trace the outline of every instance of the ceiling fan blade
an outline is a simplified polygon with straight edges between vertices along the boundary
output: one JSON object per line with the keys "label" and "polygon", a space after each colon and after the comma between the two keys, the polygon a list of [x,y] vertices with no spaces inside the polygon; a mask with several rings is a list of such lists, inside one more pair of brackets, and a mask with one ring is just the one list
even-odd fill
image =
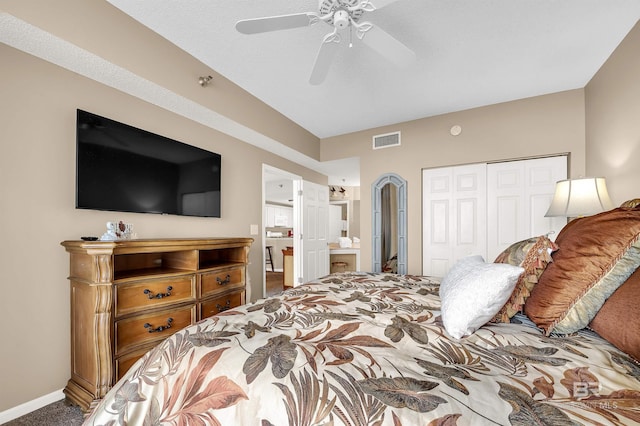
{"label": "ceiling fan blade", "polygon": [[389,34],[383,30],[376,26],[372,26],[361,37],[362,41],[370,47],[392,62],[402,67],[407,67],[416,60],[416,56],[414,52]]}
{"label": "ceiling fan blade", "polygon": [[374,6],[376,10],[387,6],[398,1],[399,0],[371,0],[371,1]]}
{"label": "ceiling fan blade", "polygon": [[354,5],[346,8],[350,11],[356,10],[371,11],[377,10],[382,8],[390,4],[397,2],[399,0],[361,0],[360,3]]}
{"label": "ceiling fan blade", "polygon": [[308,12],[306,13],[302,13],[286,15],[241,20],[236,23],[236,28],[240,33],[247,34],[252,34],[289,29],[308,26],[318,21],[318,16],[314,13]]}
{"label": "ceiling fan blade", "polygon": [[309,81],[313,85],[319,85],[324,81],[327,75],[336,53],[337,53],[339,46],[339,36],[336,31],[326,36],[323,41],[318,52]]}

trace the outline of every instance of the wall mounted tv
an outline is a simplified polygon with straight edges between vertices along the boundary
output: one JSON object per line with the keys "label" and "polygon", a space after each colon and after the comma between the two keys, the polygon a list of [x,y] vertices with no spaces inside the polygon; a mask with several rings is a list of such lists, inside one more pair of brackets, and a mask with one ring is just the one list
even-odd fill
{"label": "wall mounted tv", "polygon": [[221,155],[205,150],[78,109],[77,114],[76,208],[84,209],[210,217],[220,217],[221,185]]}

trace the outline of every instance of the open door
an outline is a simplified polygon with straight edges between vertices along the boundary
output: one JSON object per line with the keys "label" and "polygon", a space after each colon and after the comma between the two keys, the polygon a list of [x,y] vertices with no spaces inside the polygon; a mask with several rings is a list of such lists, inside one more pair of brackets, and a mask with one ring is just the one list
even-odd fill
{"label": "open door", "polygon": [[[280,212],[267,208],[275,206],[279,207],[292,205],[291,217],[286,216],[286,228],[293,228],[293,238],[290,239],[286,238],[277,239],[278,245],[274,245],[272,254],[271,263],[275,262],[274,268],[276,272],[284,271],[284,267],[283,256],[280,254],[286,246],[294,246],[293,242],[299,239],[301,233],[300,222],[297,218],[301,209],[301,202],[296,195],[297,189],[294,190],[295,182],[301,181],[302,177],[271,166],[263,164],[263,204],[261,237],[263,256],[264,254],[263,263],[266,265],[266,249],[268,239],[266,230],[269,226],[274,227],[276,220],[275,216]],[[266,267],[263,272],[263,284],[262,295],[267,295]],[[295,264],[296,258],[301,256],[294,251],[293,255]],[[292,281],[295,281],[295,274],[291,273]],[[271,206],[266,206],[268,202]]]}
{"label": "open door", "polygon": [[294,285],[298,285],[329,274],[329,191],[328,186],[300,180],[294,182],[295,193],[301,208],[296,211],[294,202],[294,228],[302,232],[298,235],[294,235],[294,253],[300,253],[300,256],[294,256]]}

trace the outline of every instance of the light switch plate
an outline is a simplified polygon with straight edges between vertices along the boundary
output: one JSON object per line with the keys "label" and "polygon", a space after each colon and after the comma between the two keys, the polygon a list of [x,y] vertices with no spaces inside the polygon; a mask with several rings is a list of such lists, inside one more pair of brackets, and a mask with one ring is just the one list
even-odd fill
{"label": "light switch plate", "polygon": [[250,227],[250,235],[258,235],[259,231],[259,229],[258,224],[251,224]]}

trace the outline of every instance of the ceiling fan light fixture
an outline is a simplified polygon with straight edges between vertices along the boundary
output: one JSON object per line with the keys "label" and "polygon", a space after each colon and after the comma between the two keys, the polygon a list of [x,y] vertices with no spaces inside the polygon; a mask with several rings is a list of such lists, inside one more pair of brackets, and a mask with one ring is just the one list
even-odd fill
{"label": "ceiling fan light fixture", "polygon": [[356,37],[385,58],[401,67],[407,66],[414,62],[416,58],[414,52],[391,35],[370,22],[360,21],[364,13],[380,9],[400,0],[319,0],[318,12],[306,12],[241,20],[236,23],[236,29],[243,34],[255,34],[309,26],[321,21],[332,27],[332,31],[324,36],[309,78],[309,83],[313,85],[321,84],[325,80],[332,62],[338,50],[337,44],[341,42],[341,33],[349,27],[349,47],[353,46],[353,34],[354,29]]}
{"label": "ceiling fan light fixture", "polygon": [[333,23],[335,27],[341,30],[347,28],[350,24],[350,16],[349,14],[346,10],[342,9],[338,9],[334,14],[333,19]]}

